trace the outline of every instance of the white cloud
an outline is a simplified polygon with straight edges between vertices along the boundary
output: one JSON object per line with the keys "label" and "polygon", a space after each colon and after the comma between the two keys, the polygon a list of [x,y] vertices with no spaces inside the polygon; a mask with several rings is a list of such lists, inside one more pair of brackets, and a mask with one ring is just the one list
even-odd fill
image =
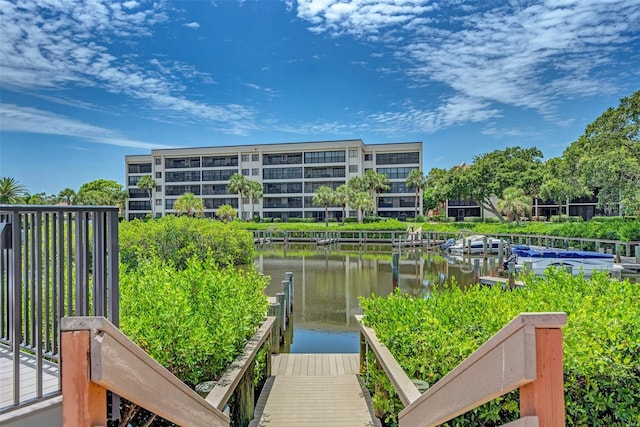
{"label": "white cloud", "polygon": [[[436,129],[458,123],[493,118],[504,105],[536,110],[543,118],[561,125],[559,106],[565,97],[590,97],[616,90],[612,82],[622,70],[617,55],[625,55],[620,46],[638,38],[640,27],[640,7],[637,0],[573,0],[538,2],[479,2],[471,6],[462,2],[436,2],[428,0],[298,0],[296,16],[309,22],[309,29],[315,33],[324,33],[336,37],[348,35],[376,46],[376,52],[395,53],[400,70],[414,82],[407,85],[415,88],[427,83],[437,83],[449,88],[452,99],[443,100],[430,111],[411,108],[387,116],[411,117],[417,120],[417,128]],[[381,113],[372,117],[384,122],[387,114]]]}
{"label": "white cloud", "polygon": [[201,26],[200,25],[199,23],[194,21],[194,22],[187,23],[182,26],[193,29],[197,29]]}
{"label": "white cloud", "polygon": [[10,104],[0,104],[0,120],[3,132],[23,132],[65,136],[76,138],[91,143],[96,143],[143,149],[171,148],[164,145],[129,139],[115,131],[85,123],[60,115],[38,109]]}
{"label": "white cloud", "polygon": [[79,87],[92,87],[139,101],[142,110],[149,109],[163,112],[162,117],[172,117],[177,121],[199,121],[207,124],[218,122],[231,133],[237,133],[237,129],[252,127],[253,109],[233,104],[213,105],[191,99],[186,93],[184,79],[197,79],[205,83],[215,83],[211,77],[190,66],[176,62],[152,60],[153,68],[149,68],[137,54],[115,56],[113,45],[117,43],[135,44],[135,38],[150,36],[155,25],[168,19],[163,9],[164,2],[126,2],[121,5],[107,0],[92,0],[68,2],[42,2],[38,0],[25,0],[19,5],[2,2],[3,41],[0,45],[0,86],[6,89],[36,91],[44,88],[62,91]]}

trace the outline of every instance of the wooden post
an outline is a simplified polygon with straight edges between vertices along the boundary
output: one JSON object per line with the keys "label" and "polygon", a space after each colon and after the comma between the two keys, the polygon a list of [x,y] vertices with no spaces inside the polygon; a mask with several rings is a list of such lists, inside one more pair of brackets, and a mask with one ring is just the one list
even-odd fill
{"label": "wooden post", "polygon": [[394,290],[398,287],[399,273],[399,258],[400,254],[398,253],[393,253],[392,256],[392,289]]}
{"label": "wooden post", "polygon": [[480,272],[480,267],[479,262],[481,261],[477,258],[473,260],[473,265],[474,279],[474,283],[478,283],[479,282]]}
{"label": "wooden post", "polygon": [[285,295],[285,309],[287,321],[290,316],[291,312],[291,297],[290,292],[289,281],[288,280],[284,280],[281,282],[282,286],[282,291]]}
{"label": "wooden post", "polygon": [[293,272],[285,272],[285,279],[289,281],[290,293],[290,309],[292,313],[294,306],[294,298],[295,292],[294,279]]}
{"label": "wooden post", "polygon": [[273,325],[271,335],[270,337],[271,341],[271,349],[272,353],[276,354],[280,353],[280,338],[281,334],[280,329],[280,324],[281,312],[279,303],[272,303],[269,307],[268,312],[268,316],[275,316],[276,320]]}
{"label": "wooden post", "polygon": [[64,427],[90,427],[107,426],[107,390],[91,381],[90,374],[90,331],[65,331],[61,333],[61,371],[63,401],[62,406],[62,422]]}
{"label": "wooden post", "polygon": [[520,388],[520,407],[521,417],[532,416],[538,416],[539,427],[556,427],[565,425],[565,412],[564,397],[562,335],[561,329],[544,328],[535,330],[536,348],[536,380]]}
{"label": "wooden post", "polygon": [[360,358],[359,373],[361,374],[365,372],[366,366],[366,360],[367,344],[364,336],[363,335],[361,331],[360,334],[360,355],[359,353]]}
{"label": "wooden post", "polygon": [[513,261],[508,263],[508,283],[509,289],[514,289],[515,287],[515,264]]}
{"label": "wooden post", "polygon": [[640,245],[636,245],[635,248],[635,262],[639,264],[640,264]]}
{"label": "wooden post", "polygon": [[281,334],[281,341],[284,337],[284,332],[286,328],[287,321],[286,316],[286,308],[285,306],[286,302],[285,298],[285,294],[281,292],[280,292],[275,295],[280,306],[280,311],[279,309],[280,315],[279,323]]}
{"label": "wooden post", "polygon": [[483,239],[483,255],[485,259],[487,258],[489,251],[488,245],[488,241],[487,236],[484,236]]}
{"label": "wooden post", "polygon": [[503,243],[502,239],[500,239],[498,245],[498,265],[501,267],[504,261],[504,250]]}
{"label": "wooden post", "polygon": [[238,385],[235,392],[235,403],[232,410],[232,418],[235,422],[234,425],[245,427],[248,426],[251,421],[254,417],[254,387],[253,383],[254,375],[254,368],[255,360],[250,363],[250,364]]}
{"label": "wooden post", "polygon": [[495,268],[495,259],[493,258],[489,258],[488,261],[488,265],[489,275],[490,277],[494,277],[496,273]]}

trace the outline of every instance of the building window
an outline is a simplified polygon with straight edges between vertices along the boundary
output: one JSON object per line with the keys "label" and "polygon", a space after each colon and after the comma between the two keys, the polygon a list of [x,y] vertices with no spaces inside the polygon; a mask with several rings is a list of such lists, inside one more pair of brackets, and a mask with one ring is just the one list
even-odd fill
{"label": "building window", "polygon": [[358,165],[350,165],[349,168],[349,172],[352,173],[357,173],[358,171]]}
{"label": "building window", "polygon": [[170,196],[179,196],[185,193],[192,193],[195,195],[201,195],[201,189],[200,185],[165,185],[165,195]]}
{"label": "building window", "polygon": [[302,193],[302,182],[290,182],[288,183],[266,183],[264,186],[264,194],[277,194],[298,193]]}
{"label": "building window", "polygon": [[306,167],[304,172],[305,174],[305,178],[324,178],[341,177],[345,177],[345,169],[344,165],[339,167]]}
{"label": "building window", "polygon": [[157,206],[161,206],[162,204],[162,200],[160,199],[156,199],[155,201],[155,205]]}
{"label": "building window", "polygon": [[304,154],[304,159],[305,163],[345,163],[345,151],[324,151],[322,152],[308,152]]}
{"label": "building window", "polygon": [[263,179],[302,179],[302,167],[296,167],[294,168],[267,168],[263,169]]}
{"label": "building window", "polygon": [[148,198],[148,194],[146,190],[135,188],[129,188],[128,191],[129,197],[130,199],[141,198]]}
{"label": "building window", "polygon": [[242,175],[245,176],[249,176],[250,172],[250,170],[248,169],[242,169]]}
{"label": "building window", "polygon": [[157,179],[161,179],[162,177],[162,172],[156,172],[155,174],[155,178]]}
{"label": "building window", "polygon": [[283,153],[281,154],[273,154],[263,155],[263,164],[266,165],[295,164],[302,164],[302,153]]}
{"label": "building window", "polygon": [[242,154],[241,157],[241,161],[244,162],[249,162],[250,160],[250,155],[248,154]]}
{"label": "building window", "polygon": [[255,162],[259,161],[259,154],[253,154],[251,155],[251,159],[254,163]]}
{"label": "building window", "polygon": [[219,167],[238,166],[238,155],[229,155],[227,156],[207,156],[202,158],[202,167]]}
{"label": "building window", "polygon": [[187,171],[185,172],[167,172],[165,176],[165,182],[180,182],[199,181],[201,180],[200,171]]}
{"label": "building window", "polygon": [[354,158],[358,157],[358,150],[356,149],[350,149],[349,152],[349,156],[350,158]]}
{"label": "building window", "polygon": [[390,179],[406,179],[411,170],[418,169],[413,167],[399,167],[397,168],[377,168],[377,173],[385,174]]}
{"label": "building window", "polygon": [[133,185],[137,185],[137,183],[140,178],[140,176],[129,176],[128,179],[128,185],[132,186]]}
{"label": "building window", "polygon": [[155,191],[158,192],[162,192],[162,187],[161,185],[157,185],[155,188]]}
{"label": "building window", "polygon": [[364,157],[364,161],[371,161],[373,160],[372,155],[372,154],[368,153],[370,154],[365,154]]}
{"label": "building window", "polygon": [[227,185],[228,184],[204,184],[202,187],[202,194],[205,195],[217,195],[228,194]]}
{"label": "building window", "polygon": [[165,168],[193,168],[200,167],[200,157],[194,157],[190,158],[165,158]]}
{"label": "building window", "polygon": [[155,165],[160,166],[161,164],[161,158],[155,158]]}
{"label": "building window", "polygon": [[202,170],[202,181],[228,181],[233,174],[239,171],[236,169],[225,169],[221,170]]}
{"label": "building window", "polygon": [[317,189],[322,186],[330,187],[334,190],[338,188],[341,184],[342,185],[346,183],[343,181],[319,181],[315,182],[305,182],[304,187],[304,193],[316,193]]}
{"label": "building window", "polygon": [[131,173],[151,173],[151,164],[149,163],[146,163],[142,164],[129,164],[128,167],[128,172]]}
{"label": "building window", "polygon": [[379,165],[404,164],[416,164],[420,162],[419,156],[419,152],[408,152],[404,153],[382,153],[376,155],[376,164]]}
{"label": "building window", "polygon": [[252,176],[258,176],[259,174],[259,169],[257,168],[252,168],[251,173]]}

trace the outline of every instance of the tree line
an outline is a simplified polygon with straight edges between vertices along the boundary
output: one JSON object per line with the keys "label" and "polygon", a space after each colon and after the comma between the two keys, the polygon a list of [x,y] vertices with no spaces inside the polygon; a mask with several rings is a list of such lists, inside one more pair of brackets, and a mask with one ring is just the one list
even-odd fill
{"label": "tree line", "polygon": [[[618,107],[608,109],[585,129],[584,133],[565,150],[561,156],[543,161],[543,153],[537,148],[511,147],[475,156],[471,164],[462,164],[449,169],[433,168],[424,176],[420,170],[412,170],[406,178],[406,186],[415,190],[415,215],[441,207],[448,200],[473,201],[503,222],[510,218],[516,221],[532,212],[532,202],[539,200],[552,200],[568,208],[569,201],[584,197],[596,197],[599,208],[609,214],[636,215],[640,213],[640,90],[621,100]],[[121,185],[114,181],[100,179],[83,185],[77,192],[65,187],[58,195],[30,194],[13,177],[0,178],[0,203],[116,205],[123,208],[128,195]],[[353,177],[346,183],[334,189],[323,185],[316,190],[312,199],[313,205],[325,207],[325,222],[328,222],[328,207],[341,207],[343,221],[347,216],[347,207],[358,212],[358,219],[377,213],[380,194],[390,188],[388,176],[368,169],[362,177]],[[251,206],[251,217],[254,217],[254,205],[263,197],[263,186],[237,173],[230,178],[228,193],[240,195],[239,216],[243,217],[243,205],[246,196]],[[203,216],[204,202],[190,193],[185,193],[175,201],[174,209],[179,213],[194,216]],[[151,194],[156,184],[151,176],[141,176],[137,184],[138,188],[147,191],[153,216],[154,205]],[[231,220],[237,214],[234,208],[223,204],[216,212],[221,219]],[[419,206],[420,195],[424,203]]]}

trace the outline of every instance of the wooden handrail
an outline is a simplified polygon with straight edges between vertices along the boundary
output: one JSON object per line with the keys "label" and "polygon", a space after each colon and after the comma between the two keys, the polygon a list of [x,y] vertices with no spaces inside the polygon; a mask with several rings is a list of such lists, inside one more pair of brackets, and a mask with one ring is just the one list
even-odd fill
{"label": "wooden handrail", "polygon": [[242,353],[235,359],[205,399],[208,403],[220,410],[222,410],[234,391],[259,350],[265,342],[270,336],[276,318],[270,315],[263,323],[254,336],[245,346]]}
{"label": "wooden handrail", "polygon": [[421,396],[420,392],[398,363],[386,346],[379,341],[373,329],[364,325],[362,322],[363,315],[356,315],[355,317],[359,324],[360,332],[365,339],[370,345],[378,361],[391,381],[400,399],[405,407],[409,405],[414,401]]}
{"label": "wooden handrail", "polygon": [[[407,404],[406,390],[411,389],[406,384],[406,380],[393,369],[389,370],[384,366],[391,366],[388,360],[381,362],[406,407],[399,415],[399,426],[436,426],[515,389],[520,387],[520,401],[521,419],[507,426],[564,426],[564,396],[562,372],[562,338],[561,329],[566,323],[566,313],[523,313],[518,316],[486,342],[475,352],[422,395]],[[380,353],[385,360],[389,357],[377,339],[371,341],[369,332],[365,337],[378,357]]]}
{"label": "wooden handrail", "polygon": [[78,427],[98,425],[106,425],[106,390],[109,390],[178,425],[201,426],[228,426],[230,421],[228,416],[207,402],[147,354],[104,317],[67,317],[62,319],[61,327],[63,343],[62,348],[62,369],[63,425]]}

